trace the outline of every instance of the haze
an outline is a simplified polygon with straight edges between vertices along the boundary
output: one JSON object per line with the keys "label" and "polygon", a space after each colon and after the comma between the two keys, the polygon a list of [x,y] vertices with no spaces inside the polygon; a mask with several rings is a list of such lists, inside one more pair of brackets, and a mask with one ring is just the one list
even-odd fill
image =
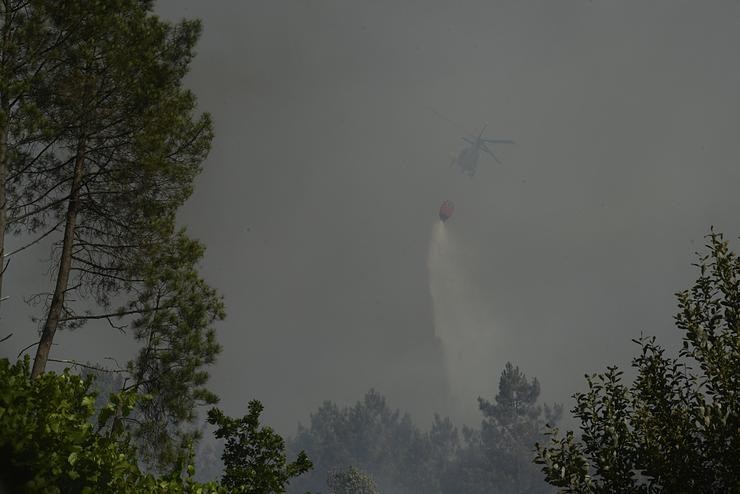
{"label": "haze", "polygon": [[[188,83],[199,97],[200,108],[213,114],[217,130],[213,149],[180,222],[208,248],[202,271],[209,283],[225,294],[228,317],[218,328],[224,350],[211,375],[226,413],[242,414],[249,398],[265,403],[265,420],[287,435],[324,400],[352,403],[373,387],[424,425],[439,411],[467,423],[478,421],[476,396],[494,397],[499,374],[508,360],[541,381],[544,401],[562,401],[583,387],[583,375],[611,364],[627,365],[636,348],[629,340],[644,332],[676,344],[673,293],[688,287],[694,275],[691,265],[711,225],[735,239],[740,231],[737,158],[740,111],[740,3],[728,1],[584,1],[380,1],[206,2],[170,0],[157,3],[164,18],[201,18],[205,29]],[[48,281],[36,260],[49,254],[40,249],[9,267],[7,286],[28,289],[11,300],[4,318],[16,334],[1,347],[3,356],[12,356],[36,338],[23,297]],[[55,357],[84,360],[103,355],[126,357],[126,339],[103,327],[58,334]],[[515,139],[517,145],[496,147],[502,165],[483,155],[474,179],[448,165],[465,144],[460,137],[478,132],[487,123],[487,136]],[[439,205],[445,198],[456,202],[456,212],[444,227],[452,243],[430,253]],[[450,348],[454,347],[459,363],[450,365]]]}

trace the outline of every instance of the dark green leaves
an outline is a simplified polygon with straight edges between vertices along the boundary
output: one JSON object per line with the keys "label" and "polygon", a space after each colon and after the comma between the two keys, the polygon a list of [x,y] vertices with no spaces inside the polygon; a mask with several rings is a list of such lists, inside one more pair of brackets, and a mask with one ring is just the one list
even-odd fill
{"label": "dark green leaves", "polygon": [[231,492],[245,494],[283,493],[290,479],[308,471],[313,465],[304,452],[300,452],[296,460],[290,463],[286,459],[284,440],[269,427],[260,427],[259,418],[263,408],[259,401],[253,400],[248,404],[248,414],[240,419],[232,419],[215,407],[208,412],[208,423],[217,426],[215,436],[226,440],[225,449],[223,454],[224,470],[222,485]]}
{"label": "dark green leaves", "polygon": [[692,288],[677,294],[679,311],[675,318],[677,327],[683,332],[683,342],[677,358],[668,357],[665,350],[652,337],[635,340],[642,350],[632,363],[637,375],[632,385],[623,384],[620,370],[609,367],[605,373],[587,377],[588,391],[574,395],[578,402],[572,412],[581,422],[581,437],[578,441],[571,431],[562,439],[556,430],[551,430],[549,444],[538,446],[537,463],[541,463],[548,482],[569,492],[740,492],[740,326],[737,321],[740,305],[740,262],[719,233],[710,232],[706,253],[698,263],[699,277]]}

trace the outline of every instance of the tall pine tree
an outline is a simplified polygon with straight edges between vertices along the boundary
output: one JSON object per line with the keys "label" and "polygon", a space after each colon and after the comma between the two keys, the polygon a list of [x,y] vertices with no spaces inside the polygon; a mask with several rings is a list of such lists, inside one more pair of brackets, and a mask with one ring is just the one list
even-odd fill
{"label": "tall pine tree", "polygon": [[136,339],[142,344],[139,353],[126,367],[132,382],[126,387],[151,398],[138,402],[136,411],[137,419],[130,429],[138,443],[140,456],[148,464],[163,472],[176,463],[182,454],[186,453],[189,443],[200,436],[193,425],[197,418],[195,411],[197,406],[217,403],[217,397],[205,387],[209,375],[203,368],[213,363],[220,350],[212,323],[224,318],[224,307],[220,296],[202,280],[195,268],[204,251],[202,245],[190,239],[182,232],[178,232],[167,245],[156,244],[150,253],[142,258],[143,265],[135,268],[146,280],[139,286],[138,297],[125,309],[138,315],[131,325]]}
{"label": "tall pine tree", "polygon": [[547,487],[533,463],[535,443],[545,435],[545,421],[552,424],[558,420],[562,412],[561,405],[540,407],[537,403],[540,392],[538,379],[528,379],[519,368],[507,363],[499,379],[498,393],[493,402],[479,397],[479,407],[483,415],[480,431],[465,428],[463,432],[467,445],[460,450],[459,456],[445,476],[443,492],[468,492],[472,494],[494,492],[529,493],[548,492]]}
{"label": "tall pine tree", "polygon": [[133,0],[118,0],[87,5],[69,3],[52,20],[52,27],[60,32],[74,24],[76,36],[62,46],[59,69],[53,83],[41,88],[40,109],[53,126],[53,164],[43,160],[25,170],[20,179],[28,199],[24,222],[60,222],[63,233],[53,246],[56,268],[55,285],[49,299],[32,373],[35,377],[44,371],[55,332],[61,327],[76,327],[103,314],[79,311],[69,303],[70,293],[107,311],[115,298],[134,292],[144,279],[130,269],[158,243],[168,242],[176,210],[190,194],[193,180],[209,148],[212,133],[209,116],[194,117],[195,97],[181,87],[200,29],[198,22],[185,21],[173,27],[147,12],[148,4]]}

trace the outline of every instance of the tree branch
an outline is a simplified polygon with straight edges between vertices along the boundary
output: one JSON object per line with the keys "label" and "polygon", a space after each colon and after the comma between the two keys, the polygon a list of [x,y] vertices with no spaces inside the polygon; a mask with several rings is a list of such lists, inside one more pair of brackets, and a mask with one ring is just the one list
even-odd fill
{"label": "tree branch", "polygon": [[63,318],[59,320],[60,323],[74,320],[93,320],[108,319],[116,317],[122,317],[128,315],[142,314],[154,312],[167,309],[172,306],[167,306],[161,307],[147,309],[144,308],[113,313],[95,315],[77,316]]}
{"label": "tree branch", "polygon": [[36,342],[31,344],[23,348],[18,354],[16,359],[19,359],[23,353],[34,346],[38,345],[41,342],[39,341]]}
{"label": "tree branch", "polygon": [[31,242],[10,252],[3,255],[3,258],[6,258],[18,253],[34,245],[56,230],[65,220],[62,220],[49,230],[42,235]]}
{"label": "tree branch", "polygon": [[49,358],[46,360],[53,362],[69,364],[73,366],[77,366],[95,370],[97,371],[115,373],[120,373],[127,372],[124,370],[108,369],[94,366],[86,364],[82,364],[74,360],[62,359],[57,359]]}

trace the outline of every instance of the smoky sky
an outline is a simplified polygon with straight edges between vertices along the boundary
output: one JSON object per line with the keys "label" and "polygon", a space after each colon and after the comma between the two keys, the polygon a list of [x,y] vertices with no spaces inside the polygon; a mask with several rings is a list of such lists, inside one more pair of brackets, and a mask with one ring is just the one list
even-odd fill
{"label": "smoky sky", "polygon": [[[491,398],[507,359],[541,380],[544,399],[562,401],[583,387],[583,375],[611,364],[627,365],[636,348],[630,340],[644,332],[675,348],[680,336],[672,323],[675,292],[688,287],[696,275],[691,265],[711,225],[734,239],[740,234],[738,180],[740,109],[740,3],[729,1],[372,1],[209,2],[170,0],[157,3],[157,11],[167,19],[201,18],[204,30],[187,84],[198,95],[200,108],[214,116],[216,138],[194,192],[179,221],[208,246],[201,272],[225,296],[228,317],[217,329],[224,351],[212,371],[214,388],[228,414],[242,413],[249,398],[263,400],[266,419],[287,434],[326,398],[349,404],[373,386],[423,424],[437,411],[448,411],[451,393],[434,327],[427,258],[437,208],[444,199],[454,200],[458,208],[446,226],[461,247],[456,253],[495,335],[485,366],[489,384],[478,393]],[[73,335],[59,333],[58,358],[92,359],[115,351],[125,339],[107,327],[86,327]],[[448,164],[466,143],[460,137],[479,132],[485,123],[488,137],[515,139],[516,145],[496,148],[503,164],[482,156],[476,177],[463,176]],[[23,288],[46,281],[37,256],[20,264],[7,282]],[[12,354],[34,339],[28,324],[2,352]],[[14,303],[7,318],[21,322],[30,309]]]}

